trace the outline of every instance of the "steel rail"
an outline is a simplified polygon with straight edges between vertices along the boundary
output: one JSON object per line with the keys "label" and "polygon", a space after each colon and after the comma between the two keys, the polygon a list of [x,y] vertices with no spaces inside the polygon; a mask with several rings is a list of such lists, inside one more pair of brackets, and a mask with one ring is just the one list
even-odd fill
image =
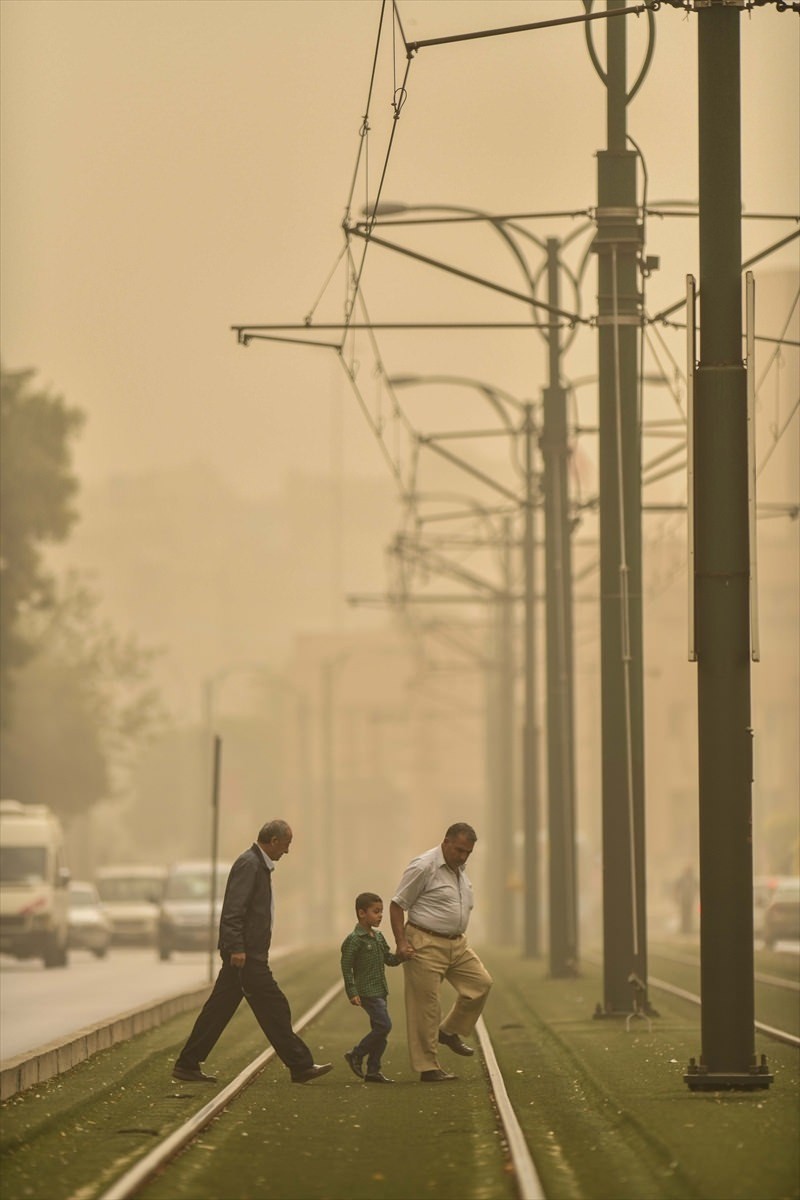
{"label": "steel rail", "polygon": [[[652,986],[701,1007],[701,997],[666,981],[648,974],[648,984]],[[779,1041],[800,1048],[800,1037],[784,1030],[778,1029],[756,1020],[753,1025],[756,1030]],[[583,958],[587,962],[599,967],[602,961],[599,955],[593,954],[584,954]],[[659,957],[658,952],[653,952],[655,957]]]}
{"label": "steel rail", "polygon": [[[108,1187],[100,1196],[98,1200],[129,1200],[163,1167],[193,1140],[234,1099],[241,1093],[275,1055],[275,1049],[270,1046],[246,1066],[229,1084]],[[490,1085],[507,1143],[520,1200],[546,1200],[528,1145],[510,1100],[486,1025],[481,1017],[476,1027],[476,1032],[486,1067]],[[342,982],[336,982],[294,1024],[295,1031],[300,1032],[318,1016],[342,991]]]}
{"label": "steel rail", "polygon": [[[800,1037],[787,1031],[778,1029],[755,1019],[754,1028],[758,1031],[779,1041],[800,1048]],[[649,984],[658,989],[670,993],[695,1004],[701,1006],[701,997],[653,976],[649,974],[648,979]]]}
{"label": "steel rail", "polygon": [[[784,988],[795,991],[800,991],[800,982],[782,977],[756,971],[754,975],[754,980],[768,985]],[[651,948],[650,953],[651,957],[664,959],[668,961],[699,968],[701,960],[689,956],[669,953]]]}
{"label": "steel rail", "polygon": [[[275,1055],[274,1048],[269,1047],[244,1068],[222,1091],[119,1178],[100,1196],[98,1200],[128,1200],[161,1167],[172,1158],[218,1115],[227,1104],[240,1093]],[[322,996],[294,1025],[295,1032],[299,1032],[326,1008],[344,987],[340,980],[325,992]]]}
{"label": "steel rail", "polygon": [[476,1031],[500,1118],[504,1129],[519,1194],[521,1200],[545,1200],[545,1195],[524,1135],[508,1095],[504,1082],[485,1023],[481,1016],[476,1026]]}

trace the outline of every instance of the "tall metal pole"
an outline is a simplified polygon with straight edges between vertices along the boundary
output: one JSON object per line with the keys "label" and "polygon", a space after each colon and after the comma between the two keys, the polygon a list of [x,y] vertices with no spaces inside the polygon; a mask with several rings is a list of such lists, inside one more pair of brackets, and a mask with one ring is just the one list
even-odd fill
{"label": "tall metal pole", "polygon": [[214,977],[214,973],[218,935],[216,918],[217,880],[217,869],[219,830],[219,794],[221,765],[222,739],[214,734],[211,800],[212,812],[211,837],[211,874],[210,897],[210,922],[208,976],[210,982]]}
{"label": "tall metal pole", "polygon": [[515,817],[514,805],[515,789],[515,752],[517,744],[515,718],[515,678],[513,648],[514,641],[513,556],[513,523],[511,517],[504,517],[502,521],[503,570],[504,592],[501,602],[500,624],[498,713],[499,717],[499,785],[504,798],[503,817],[505,824],[503,839],[504,850],[503,861],[503,901],[505,918],[500,935],[500,944],[518,944],[515,934],[515,911],[510,901],[509,883],[513,872],[513,864]]}
{"label": "tall metal pole", "polygon": [[487,742],[486,753],[489,808],[496,846],[493,855],[489,931],[492,942],[499,945],[514,945],[513,915],[509,902],[509,883],[513,867],[514,795],[514,681],[513,658],[513,608],[511,551],[513,535],[511,517],[503,517],[501,539],[503,590],[494,603],[494,650],[487,675]]}
{"label": "tall metal pole", "polygon": [[536,958],[540,952],[540,928],[539,813],[537,734],[536,726],[535,631],[535,522],[536,500],[534,465],[534,444],[535,430],[533,405],[525,404],[523,431],[525,445],[525,479],[526,483],[523,551],[524,555],[524,701],[523,754],[523,806],[525,837],[524,955]]}
{"label": "tall metal pole", "polygon": [[[604,975],[604,996],[596,1016],[630,1013],[632,1005],[632,974],[640,981],[638,1001],[647,1008],[644,801],[644,770],[640,438],[637,378],[637,342],[642,315],[636,264],[642,241],[642,228],[638,219],[636,156],[626,142],[626,21],[608,20],[605,82],[607,90],[607,149],[598,154],[598,225],[594,248],[598,256],[600,527],[601,555],[601,647]],[[608,12],[622,7],[625,0],[608,0]]]}
{"label": "tall metal pole", "polygon": [[334,812],[335,794],[333,684],[337,658],[322,660],[322,760],[323,792],[321,822],[321,887],[318,897],[318,933],[325,934],[329,931],[331,911],[335,911],[334,880],[335,833]]}
{"label": "tall metal pole", "polygon": [[[567,396],[561,381],[560,329],[555,325],[548,330],[549,385],[544,389],[542,432],[540,440],[544,469],[546,659],[549,858],[549,970],[552,977],[566,977],[577,974],[578,948],[575,837],[575,806],[573,736],[573,678],[571,556],[567,476],[568,463]],[[552,238],[547,241],[548,305],[559,308],[559,242]]]}
{"label": "tall metal pole", "polygon": [[491,604],[492,623],[490,634],[491,639],[484,671],[485,691],[485,763],[487,823],[492,823],[492,848],[488,882],[487,930],[489,941],[496,945],[502,935],[504,911],[504,864],[506,829],[505,799],[500,782],[500,722],[499,705],[501,686],[500,670],[502,601],[498,596]]}
{"label": "tall metal pole", "polygon": [[699,1064],[692,1058],[685,1079],[690,1089],[765,1088],[772,1082],[764,1058],[756,1065],[754,1036],[752,849],[752,731],[751,727],[747,411],[745,368],[742,361],[741,322],[741,172],[739,11],[718,1],[698,12],[699,197],[701,354],[694,381],[694,621],[698,679],[699,818],[700,847],[702,1048]]}

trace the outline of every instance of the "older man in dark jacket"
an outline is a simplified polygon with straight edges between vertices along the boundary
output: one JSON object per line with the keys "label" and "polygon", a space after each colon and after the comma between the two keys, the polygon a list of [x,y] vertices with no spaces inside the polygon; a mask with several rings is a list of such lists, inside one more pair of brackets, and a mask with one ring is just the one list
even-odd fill
{"label": "older man in dark jacket", "polygon": [[271,973],[268,961],[274,913],[272,874],[276,862],[289,851],[293,833],[284,820],[272,820],[262,827],[255,843],[238,857],[230,871],[221,912],[218,947],[222,958],[222,965],[213,989],[196,1020],[194,1027],[173,1068],[173,1078],[190,1082],[216,1082],[216,1077],[205,1074],[200,1067],[224,1030],[244,996],[278,1056],[288,1068],[293,1082],[305,1083],[332,1070],[332,1064],[315,1064],[310,1050],[293,1029],[289,1004]]}

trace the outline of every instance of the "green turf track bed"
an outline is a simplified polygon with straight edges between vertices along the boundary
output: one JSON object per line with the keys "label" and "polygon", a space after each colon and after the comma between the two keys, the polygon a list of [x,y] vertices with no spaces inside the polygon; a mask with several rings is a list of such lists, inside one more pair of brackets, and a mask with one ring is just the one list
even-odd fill
{"label": "green turf track bed", "polygon": [[[341,1057],[368,1028],[366,1018],[340,995],[304,1035],[318,1061],[334,1061],[335,1071],[310,1085],[292,1085],[284,1067],[274,1060],[168,1169],[138,1194],[142,1196],[224,1200],[326,1198],[409,1200],[430,1196],[463,1200],[511,1200],[515,1192],[480,1056],[465,1061],[447,1053],[460,1079],[453,1085],[421,1085],[411,1072],[406,1054],[400,971],[390,973],[390,1003],[395,1027],[383,1069],[398,1081],[392,1087],[361,1084]],[[91,1200],[184,1119],[215,1094],[213,1086],[178,1085],[170,1080],[171,1064],[193,1021],[191,1013],[85,1062],[66,1075],[8,1102],[3,1108],[2,1200],[30,1197],[45,1200]],[[293,958],[276,964],[276,973],[298,1017],[336,978],[339,958],[334,953]],[[223,1086],[265,1047],[264,1038],[244,1003],[206,1064]]]}
{"label": "green turf track bed", "polygon": [[[798,1051],[758,1036],[756,1044],[777,1078],[769,1092],[690,1094],[682,1080],[684,1065],[700,1048],[698,1010],[677,998],[653,994],[661,1015],[648,1032],[645,1022],[595,1021],[591,1017],[603,987],[599,969],[588,965],[578,980],[548,981],[542,962],[521,960],[516,952],[490,950],[484,956],[496,980],[485,1015],[498,1059],[549,1200],[797,1200],[798,1189]],[[421,1085],[411,1073],[406,1054],[400,970],[389,972],[394,1028],[383,1069],[397,1081],[391,1088],[360,1084],[341,1058],[366,1028],[366,1018],[339,996],[304,1035],[318,1061],[333,1060],[335,1071],[310,1085],[292,1085],[283,1066],[273,1061],[170,1167],[138,1193],[145,1200],[419,1200],[430,1196],[456,1200],[512,1200],[515,1192],[479,1054],[469,1061],[442,1050],[443,1061],[460,1076],[454,1085]],[[1,1200],[94,1200],[116,1177],[216,1093],[214,1087],[177,1084],[170,1080],[171,1064],[194,1019],[192,1012],[91,1059],[65,1074],[2,1105]],[[275,967],[297,1017],[338,977],[336,951],[292,956]],[[207,1063],[224,1086],[264,1048],[264,1038],[244,1003]]]}
{"label": "green turf track bed", "polygon": [[653,993],[660,1015],[649,1033],[645,1022],[634,1020],[628,1033],[622,1020],[592,1020],[595,1005],[602,997],[602,974],[589,966],[577,980],[547,980],[542,962],[520,960],[516,953],[492,951],[483,956],[497,980],[485,1015],[496,1053],[549,1200],[655,1200],[687,1197],[696,1200],[782,1200],[800,1195],[800,1087],[797,1049],[757,1036],[756,1051],[765,1054],[776,1079],[770,1090],[745,1093],[690,1093],[681,1077],[689,1058],[700,1051],[699,1009],[681,1000]]}

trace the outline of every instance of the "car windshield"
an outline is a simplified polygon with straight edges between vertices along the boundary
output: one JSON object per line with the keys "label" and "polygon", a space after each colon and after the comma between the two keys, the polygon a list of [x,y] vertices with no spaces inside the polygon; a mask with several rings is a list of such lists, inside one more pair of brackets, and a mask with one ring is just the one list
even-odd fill
{"label": "car windshield", "polygon": [[97,878],[97,889],[103,901],[110,902],[157,902],[162,890],[163,884],[161,877],[134,876],[119,877]]}
{"label": "car windshield", "polygon": [[[193,872],[186,872],[176,873],[168,879],[164,895],[166,900],[210,900],[211,894],[211,873],[210,868]],[[224,892],[227,875],[227,871],[219,869],[217,875],[216,896],[221,899]]]}
{"label": "car windshield", "polygon": [[69,898],[70,907],[89,907],[97,905],[97,897],[94,891],[88,888],[83,888],[79,889],[70,889]]}
{"label": "car windshield", "polygon": [[0,848],[0,877],[6,884],[23,883],[32,883],[44,881],[46,874],[47,857],[45,846],[6,846]]}
{"label": "car windshield", "polygon": [[796,903],[800,902],[800,884],[790,883],[788,884],[779,884],[773,895],[773,903]]}

